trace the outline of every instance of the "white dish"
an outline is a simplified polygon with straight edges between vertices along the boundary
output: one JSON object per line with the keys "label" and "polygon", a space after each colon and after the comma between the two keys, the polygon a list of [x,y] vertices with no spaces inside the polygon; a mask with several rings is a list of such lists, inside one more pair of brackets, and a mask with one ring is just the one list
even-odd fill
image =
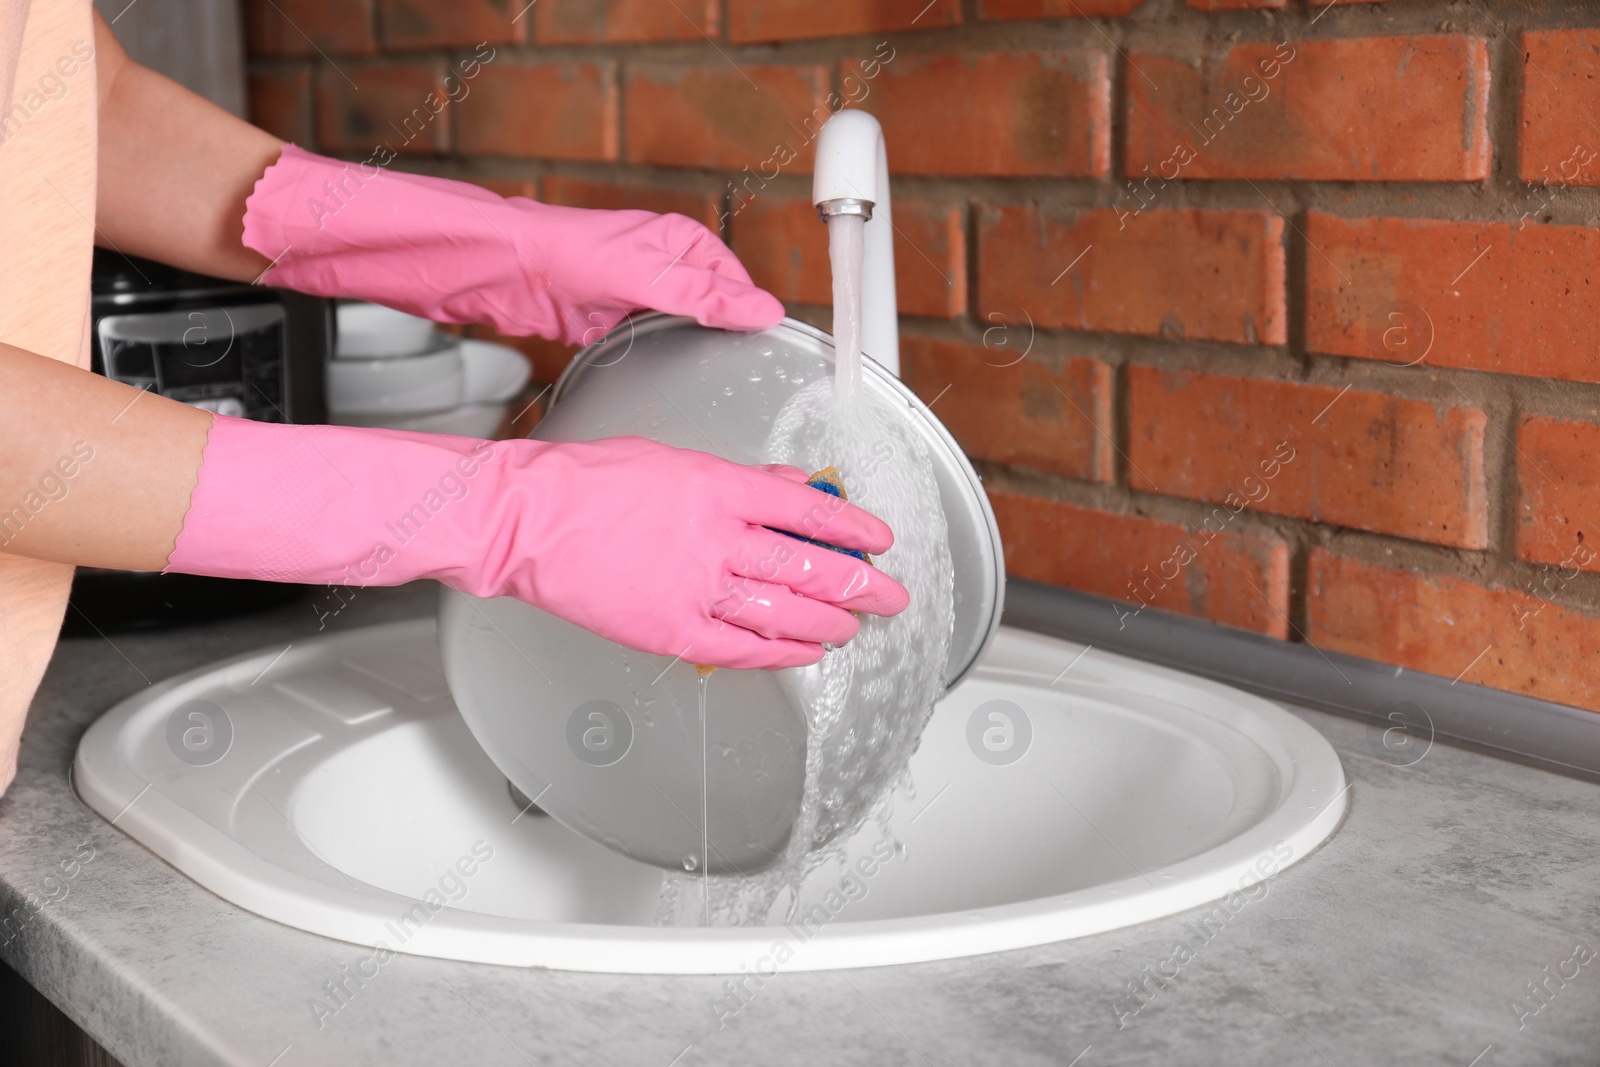
{"label": "white dish", "polygon": [[331,416],[410,414],[447,411],[464,403],[466,374],[460,345],[452,343],[423,354],[400,357],[342,358],[329,361],[327,368],[328,406]]}
{"label": "white dish", "polygon": [[447,411],[415,415],[343,416],[340,421],[343,425],[364,426],[490,439],[494,439],[507,414],[508,405],[501,403],[466,404]]}
{"label": "white dish", "polygon": [[397,358],[424,352],[436,346],[437,329],[432,321],[371,303],[357,302],[340,304],[336,309],[337,331],[336,358]]}
{"label": "white dish", "polygon": [[526,385],[533,370],[528,359],[515,349],[505,345],[464,338],[459,344],[465,371],[464,396],[465,403],[506,402],[516,396]]}

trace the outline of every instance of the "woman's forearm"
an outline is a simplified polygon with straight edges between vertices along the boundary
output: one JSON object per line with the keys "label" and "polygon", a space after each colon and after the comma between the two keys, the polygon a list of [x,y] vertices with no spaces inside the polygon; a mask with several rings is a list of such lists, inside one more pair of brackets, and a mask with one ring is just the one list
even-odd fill
{"label": "woman's forearm", "polygon": [[96,218],[97,242],[125,252],[209,275],[243,281],[254,280],[267,266],[269,260],[240,243],[245,202],[260,175],[278,156],[283,143],[166,78],[129,60],[98,13],[96,23],[96,66],[99,83],[99,169]]}
{"label": "woman's forearm", "polygon": [[0,343],[0,493],[0,552],[42,560],[119,569],[160,570],[165,566],[186,515],[211,424],[211,414],[151,393],[141,391],[52,359]]}

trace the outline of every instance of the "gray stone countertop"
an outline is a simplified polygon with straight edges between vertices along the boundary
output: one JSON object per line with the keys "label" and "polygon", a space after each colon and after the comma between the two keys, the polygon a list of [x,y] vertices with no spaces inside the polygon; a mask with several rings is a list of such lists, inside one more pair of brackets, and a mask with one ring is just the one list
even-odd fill
{"label": "gray stone countertop", "polygon": [[[1193,913],[1045,947],[946,962],[832,973],[782,973],[765,984],[731,1027],[717,1031],[709,1005],[725,978],[616,976],[517,969],[397,956],[320,1028],[307,1003],[362,950],[250,915],[199,887],[79,802],[67,779],[77,740],[96,717],[149,682],[225,657],[316,632],[309,601],[244,619],[162,632],[62,641],[30,714],[17,780],[0,804],[0,955],[130,1067],[469,1064],[635,1065],[764,1064],[962,1065],[1245,1064],[1295,1065],[1448,1064],[1463,1067],[1600,1063],[1600,942],[1600,787],[1437,743],[1411,767],[1386,762],[1365,724],[1294,708],[1337,747],[1351,784],[1346,822],[1326,845],[1270,881],[1270,889],[1204,942],[1192,933]],[[436,589],[426,584],[399,590],[367,590],[330,624],[339,629],[431,613]],[[1180,940],[1193,950],[1165,988],[1146,979],[1142,1006],[1127,984],[1170,964]]]}

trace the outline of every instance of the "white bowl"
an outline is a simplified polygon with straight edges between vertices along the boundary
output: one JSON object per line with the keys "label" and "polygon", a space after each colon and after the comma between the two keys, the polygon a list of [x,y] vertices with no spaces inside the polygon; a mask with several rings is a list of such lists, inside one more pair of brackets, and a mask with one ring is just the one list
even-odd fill
{"label": "white bowl", "polygon": [[429,320],[394,310],[377,304],[359,302],[340,305],[336,310],[337,328],[336,358],[396,358],[419,354],[437,347],[437,331],[434,323]]}
{"label": "white bowl", "polygon": [[515,349],[505,345],[473,340],[464,340],[459,343],[465,370],[464,400],[467,404],[509,401],[523,389],[531,376],[532,368],[528,359]]}
{"label": "white bowl", "polygon": [[344,425],[371,427],[445,434],[493,440],[506,415],[509,406],[504,403],[469,403],[446,411],[420,414],[374,414],[337,416],[335,421]]}
{"label": "white bowl", "polygon": [[327,366],[328,408],[334,416],[378,414],[410,414],[445,411],[463,404],[466,375],[460,345],[451,344],[421,355],[397,357],[341,358],[329,361]]}

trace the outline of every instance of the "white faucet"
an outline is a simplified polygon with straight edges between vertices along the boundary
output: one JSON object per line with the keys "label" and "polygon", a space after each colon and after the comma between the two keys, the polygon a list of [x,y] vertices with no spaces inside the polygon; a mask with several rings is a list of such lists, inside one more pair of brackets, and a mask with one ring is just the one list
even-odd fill
{"label": "white faucet", "polygon": [[864,215],[862,283],[862,351],[898,377],[900,372],[892,222],[886,153],[880,124],[869,112],[851,109],[838,111],[825,122],[818,136],[812,198],[823,220],[842,213]]}

